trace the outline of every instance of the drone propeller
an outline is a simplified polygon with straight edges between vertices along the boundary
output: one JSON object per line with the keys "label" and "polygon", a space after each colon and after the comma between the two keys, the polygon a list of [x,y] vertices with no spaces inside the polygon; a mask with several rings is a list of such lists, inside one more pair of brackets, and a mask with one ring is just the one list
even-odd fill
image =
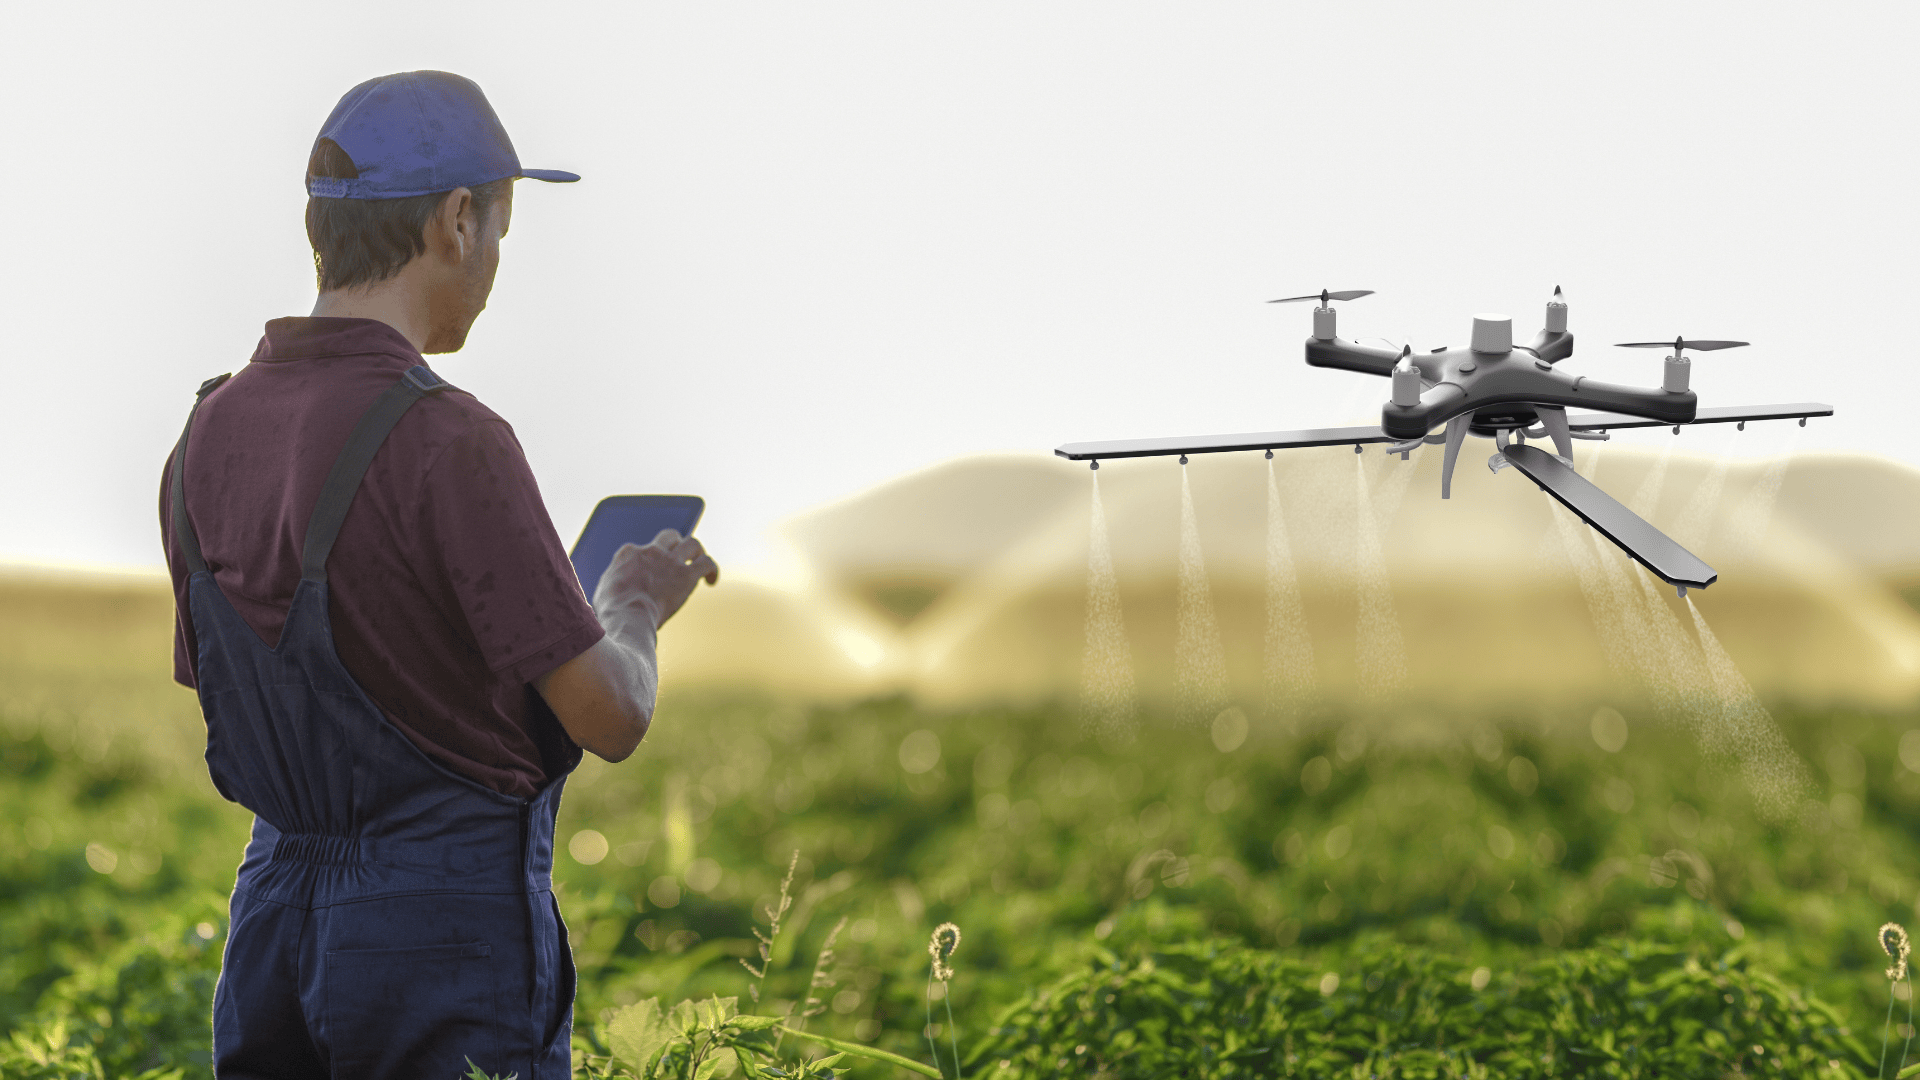
{"label": "drone propeller", "polygon": [[1719,340],[1688,340],[1677,337],[1671,342],[1618,343],[1617,347],[1642,348],[1673,348],[1676,353],[1684,349],[1699,351],[1713,351],[1750,345],[1750,342]]}
{"label": "drone propeller", "polygon": [[1373,290],[1353,290],[1333,292],[1324,290],[1318,294],[1273,300],[1268,303],[1286,303],[1313,300],[1318,300],[1323,308],[1332,300],[1346,301],[1373,294]]}

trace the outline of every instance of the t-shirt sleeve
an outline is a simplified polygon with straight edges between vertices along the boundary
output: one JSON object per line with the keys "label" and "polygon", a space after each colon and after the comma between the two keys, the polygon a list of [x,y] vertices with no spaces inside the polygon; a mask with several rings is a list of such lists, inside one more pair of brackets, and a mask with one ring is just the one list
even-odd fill
{"label": "t-shirt sleeve", "polygon": [[422,485],[421,510],[427,557],[436,561],[488,667],[505,680],[529,683],[583,652],[605,635],[603,627],[583,594],[569,558],[554,529],[522,449],[505,421],[491,419],[478,423],[450,443],[432,463]]}

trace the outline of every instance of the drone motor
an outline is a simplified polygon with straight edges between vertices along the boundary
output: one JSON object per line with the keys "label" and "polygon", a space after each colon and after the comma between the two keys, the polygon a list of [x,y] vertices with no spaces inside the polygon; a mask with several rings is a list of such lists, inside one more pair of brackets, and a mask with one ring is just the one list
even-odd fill
{"label": "drone motor", "polygon": [[1565,333],[1567,327],[1568,307],[1565,301],[1560,287],[1556,285],[1553,295],[1546,307],[1545,332],[1551,334]]}

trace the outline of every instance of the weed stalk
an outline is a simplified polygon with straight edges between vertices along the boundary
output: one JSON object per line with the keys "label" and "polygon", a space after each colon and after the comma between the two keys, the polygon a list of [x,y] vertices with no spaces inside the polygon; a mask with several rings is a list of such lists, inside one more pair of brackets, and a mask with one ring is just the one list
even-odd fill
{"label": "weed stalk", "polygon": [[838,937],[850,920],[843,915],[829,933],[817,957],[810,980],[808,994],[792,1030],[804,1030],[807,1020],[825,1012],[827,1007],[823,999],[817,996],[818,991],[832,988],[838,984],[831,971],[834,960],[834,946]]}
{"label": "weed stalk", "polygon": [[940,1063],[933,1027],[931,1008],[934,980],[938,979],[943,987],[942,997],[948,1019],[947,1026],[952,1048],[953,1076],[956,1080],[960,1074],[960,1062],[957,1046],[957,1032],[951,1008],[951,981],[955,972],[948,962],[960,943],[961,931],[955,923],[947,922],[935,928],[927,948],[932,959],[926,998],[926,1025],[924,1030],[937,1068]]}
{"label": "weed stalk", "polygon": [[1900,1060],[1894,1071],[1895,1077],[1899,1076],[1913,1037],[1913,994],[1908,968],[1910,945],[1906,930],[1897,924],[1888,922],[1879,929],[1877,936],[1880,946],[1894,962],[1885,973],[1890,982],[1888,1011],[1883,1024],[1883,1045],[1880,1054],[1877,1076],[1885,1077],[1885,1060],[1889,1042],[1891,1018],[1896,997],[1895,990],[1904,981],[1908,988],[1909,1016],[1906,1026],[1906,1039]]}
{"label": "weed stalk", "polygon": [[742,958],[739,962],[755,978],[748,988],[751,999],[757,1006],[760,1001],[760,990],[769,969],[773,945],[780,932],[782,920],[792,906],[791,889],[800,853],[796,847],[791,857],[788,869],[781,883],[777,904],[770,904],[763,910],[769,925],[768,933],[762,934],[757,926],[752,929],[758,944],[759,967]]}

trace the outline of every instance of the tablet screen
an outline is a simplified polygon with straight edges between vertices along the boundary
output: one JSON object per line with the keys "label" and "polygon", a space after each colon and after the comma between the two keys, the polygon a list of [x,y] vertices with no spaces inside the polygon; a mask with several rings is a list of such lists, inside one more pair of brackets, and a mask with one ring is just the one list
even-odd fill
{"label": "tablet screen", "polygon": [[672,529],[684,536],[692,534],[705,507],[701,497],[684,495],[619,495],[605,498],[597,505],[571,552],[571,559],[585,595],[590,601],[613,556],[625,543],[648,544],[663,530]]}

